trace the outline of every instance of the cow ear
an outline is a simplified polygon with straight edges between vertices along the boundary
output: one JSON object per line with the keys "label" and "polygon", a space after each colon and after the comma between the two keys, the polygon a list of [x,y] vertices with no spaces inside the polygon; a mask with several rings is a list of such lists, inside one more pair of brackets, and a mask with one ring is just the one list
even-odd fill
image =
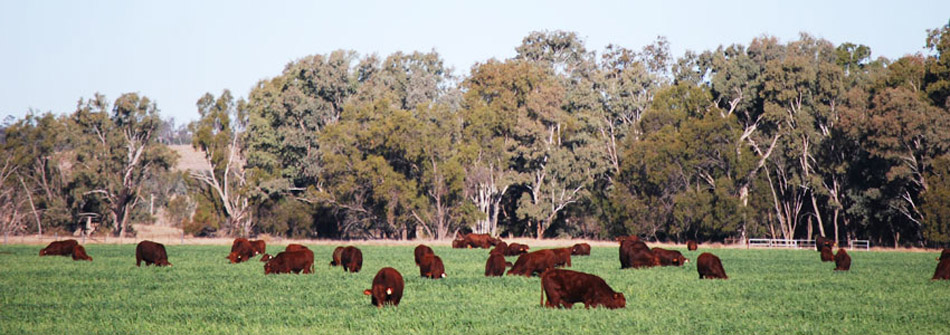
{"label": "cow ear", "polygon": [[367,289],[368,290],[364,290],[363,293],[365,295],[371,295],[371,291]]}

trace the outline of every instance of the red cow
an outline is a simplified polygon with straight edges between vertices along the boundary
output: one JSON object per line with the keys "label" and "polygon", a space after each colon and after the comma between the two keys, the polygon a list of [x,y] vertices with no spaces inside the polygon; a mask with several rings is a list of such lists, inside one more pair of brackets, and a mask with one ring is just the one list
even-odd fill
{"label": "red cow", "polygon": [[698,245],[696,241],[692,240],[688,240],[687,243],[687,250],[690,251],[694,251],[698,249]]}
{"label": "red cow", "polygon": [[654,255],[659,261],[659,266],[683,266],[684,264],[690,261],[682,255],[679,251],[674,250],[670,250],[659,248],[652,248],[651,251]]}
{"label": "red cow", "polygon": [[263,240],[252,240],[254,241],[249,241],[251,246],[252,247],[254,251],[254,255],[263,254],[266,252],[266,242]]}
{"label": "red cow", "polygon": [[245,239],[237,239],[232,246],[232,250],[226,258],[229,259],[230,263],[240,263],[248,260],[254,256],[255,250],[251,243]]}
{"label": "red cow", "polygon": [[330,263],[330,266],[338,266],[342,265],[342,259],[341,261],[342,253],[345,247],[339,246],[334,249],[334,250],[332,254],[332,259]]}
{"label": "red cow", "polygon": [[154,264],[157,266],[172,266],[172,264],[168,262],[166,250],[163,244],[162,244],[146,240],[139,243],[136,248],[136,265],[140,266],[142,261],[145,261],[147,267],[148,266]]}
{"label": "red cow", "polygon": [[314,259],[312,250],[307,249],[301,249],[303,250],[285,251],[279,253],[264,265],[264,274],[296,273],[298,274],[302,272],[308,274],[313,272],[312,267]]}
{"label": "red cow", "polygon": [[574,245],[571,250],[571,254],[581,256],[581,255],[585,256],[589,256],[590,255],[591,247],[588,243],[580,243]]}
{"label": "red cow", "polygon": [[72,255],[74,248],[79,243],[73,239],[67,239],[69,240],[57,241],[51,242],[47,247],[40,250],[39,256],[54,255],[63,256],[67,256]]}
{"label": "red cow", "polygon": [[950,257],[941,259],[939,262],[932,278],[932,280],[950,280]]}
{"label": "red cow", "polygon": [[557,259],[555,265],[556,266],[562,266],[571,267],[571,260],[572,248],[559,248],[555,249],[551,249],[554,253]]}
{"label": "red cow", "polygon": [[[603,279],[595,275],[570,270],[552,269],[544,272],[541,276],[541,284],[542,290],[541,305],[552,308],[561,307],[571,308],[574,303],[584,303],[586,308],[602,306],[612,309],[625,307],[625,298],[623,294],[615,291],[607,285]],[[544,302],[545,295],[548,301]]]}
{"label": "red cow", "polygon": [[529,246],[523,244],[517,243],[512,243],[507,246],[504,256],[517,256],[525,254],[529,252]]}
{"label": "red cow", "polygon": [[305,250],[309,250],[309,248],[303,245],[299,244],[288,244],[285,249],[285,251],[294,251]]}
{"label": "red cow", "polygon": [[464,236],[463,241],[467,243],[467,247],[480,248],[488,249],[496,245],[502,241],[496,238],[491,237],[489,234],[480,234],[470,233]]}
{"label": "red cow", "polygon": [[826,247],[830,249],[834,247],[834,245],[835,241],[819,235],[820,236],[816,236],[816,247],[817,251],[821,252],[822,248]]}
{"label": "red cow", "polygon": [[501,276],[505,274],[506,267],[511,266],[511,263],[506,261],[505,257],[499,253],[491,252],[485,266],[485,276]]}
{"label": "red cow", "polygon": [[546,249],[524,254],[519,257],[511,269],[507,273],[507,275],[520,275],[530,277],[536,273],[540,274],[549,269],[553,269],[558,259],[553,250],[549,249]]}
{"label": "red cow", "polygon": [[89,256],[87,255],[83,246],[76,244],[72,252],[72,256],[73,260],[83,260],[92,261],[93,259]]}
{"label": "red cow", "polygon": [[642,240],[636,235],[630,235],[628,236],[620,236],[614,239],[617,241],[622,244],[623,242],[628,240],[634,242],[638,242]]}
{"label": "red cow", "polygon": [[362,255],[361,250],[355,247],[351,246],[347,246],[341,253],[341,260],[344,270],[350,272],[358,272],[361,270],[363,259]]}
{"label": "red cow", "polygon": [[619,250],[621,269],[651,267],[659,265],[659,261],[643,241],[628,239],[622,241]]}
{"label": "red cow", "polygon": [[434,279],[440,279],[446,277],[445,272],[444,265],[440,257],[432,253],[424,254],[420,262],[420,275],[427,278]]}
{"label": "red cow", "polygon": [[503,256],[504,256],[508,248],[508,244],[507,243],[502,241],[495,245],[495,247],[489,252],[492,253],[497,253]]}
{"label": "red cow", "polygon": [[248,239],[244,238],[237,238],[233,240],[232,245],[231,252],[232,252],[236,251],[239,245],[244,243],[246,242],[247,243],[251,242]]}
{"label": "red cow", "polygon": [[836,266],[835,271],[849,271],[851,264],[851,259],[847,252],[846,252],[844,248],[840,248],[834,258]]}
{"label": "red cow", "polygon": [[720,259],[716,256],[710,253],[702,253],[697,259],[697,269],[700,279],[729,279],[725,272]]}
{"label": "red cow", "polygon": [[945,248],[937,259],[938,260],[950,259],[950,248]]}
{"label": "red cow", "polygon": [[821,251],[820,256],[821,261],[824,262],[829,262],[834,261],[834,255],[832,252],[830,247],[824,246]]}
{"label": "red cow", "polygon": [[386,267],[379,270],[373,280],[371,289],[362,291],[366,295],[371,295],[371,304],[380,308],[387,304],[398,306],[403,293],[404,283],[403,278],[398,271],[390,267]]}
{"label": "red cow", "polygon": [[272,259],[272,256],[270,254],[266,254],[266,253],[261,257],[260,261],[262,262],[266,262]]}
{"label": "red cow", "polygon": [[431,247],[421,244],[414,249],[414,256],[415,262],[417,266],[420,266],[420,263],[423,257],[428,254],[434,255],[434,253]]}

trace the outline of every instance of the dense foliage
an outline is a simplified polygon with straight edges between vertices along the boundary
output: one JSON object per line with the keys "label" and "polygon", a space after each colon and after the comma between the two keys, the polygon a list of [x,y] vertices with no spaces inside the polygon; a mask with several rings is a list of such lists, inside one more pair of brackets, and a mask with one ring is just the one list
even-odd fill
{"label": "dense foliage", "polygon": [[[950,148],[950,29],[950,25],[926,31],[927,54],[872,59],[868,46],[832,42],[805,34],[784,44],[771,36],[674,58],[664,37],[638,51],[611,44],[601,52],[589,51],[575,32],[533,32],[522,41],[514,58],[480,62],[459,78],[435,52],[395,53],[384,58],[344,51],[304,57],[287,65],[282,73],[259,82],[244,100],[225,90],[218,98],[208,93],[196,102],[199,119],[184,129],[158,119],[155,103],[131,93],[118,98],[110,112],[103,96],[80,101],[75,112],[61,117],[34,113],[6,125],[3,138],[0,207],[4,231],[19,233],[53,229],[76,230],[81,219],[91,217],[119,234],[132,222],[154,221],[157,211],[190,233],[253,234],[339,238],[446,238],[463,229],[512,236],[605,238],[633,233],[660,240],[729,240],[749,237],[863,239],[886,245],[936,245],[948,243],[947,161]],[[174,160],[163,147],[185,139],[211,163],[209,169],[180,175],[168,171]]]}

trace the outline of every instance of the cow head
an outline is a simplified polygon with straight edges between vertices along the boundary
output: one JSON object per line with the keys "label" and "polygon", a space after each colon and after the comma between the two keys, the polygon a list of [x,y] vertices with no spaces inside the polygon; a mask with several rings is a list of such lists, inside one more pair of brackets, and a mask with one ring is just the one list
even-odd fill
{"label": "cow head", "polygon": [[266,262],[264,266],[264,271],[265,275],[268,274],[273,273],[273,269],[272,262]]}
{"label": "cow head", "polygon": [[624,308],[626,302],[625,297],[623,293],[615,292],[604,303],[605,307],[613,309],[614,308]]}
{"label": "cow head", "polygon": [[226,258],[230,260],[230,263],[235,263],[239,262],[241,258],[240,255],[239,256],[237,252],[231,252]]}
{"label": "cow head", "polygon": [[39,253],[39,256],[43,256],[47,254],[47,249],[45,248],[43,249],[41,249]]}
{"label": "cow head", "polygon": [[261,261],[264,262],[266,262],[273,258],[272,257],[270,254],[266,254],[266,253],[261,257]]}
{"label": "cow head", "polygon": [[158,260],[155,264],[158,266],[167,266],[172,267],[173,265],[166,260],[168,259],[161,259],[163,260]]}

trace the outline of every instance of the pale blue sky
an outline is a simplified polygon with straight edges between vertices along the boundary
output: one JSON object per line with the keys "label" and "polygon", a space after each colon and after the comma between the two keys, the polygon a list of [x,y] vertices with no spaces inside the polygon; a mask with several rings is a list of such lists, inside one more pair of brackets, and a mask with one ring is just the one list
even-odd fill
{"label": "pale blue sky", "polygon": [[847,42],[870,45],[874,56],[896,57],[923,51],[926,30],[942,26],[950,20],[950,0],[862,1],[799,0],[793,1],[337,1],[77,1],[1,0],[0,5],[0,116],[22,117],[29,109],[67,113],[74,111],[77,99],[101,92],[111,100],[126,92],[138,92],[156,100],[163,117],[174,116],[179,123],[197,118],[195,102],[206,91],[216,95],[228,87],[236,96],[245,96],[258,80],[278,75],[287,63],[310,54],[325,54],[337,49],[352,49],[363,55],[374,53],[384,56],[396,51],[437,51],[458,74],[467,74],[472,64],[494,58],[510,58],[523,37],[535,30],[573,30],[586,40],[587,49],[600,51],[611,43],[638,50],[660,35],[667,37],[677,58],[686,50],[702,51],[723,44],[747,44],[753,38],[768,33],[784,41],[795,40],[801,31],[838,43]]}

